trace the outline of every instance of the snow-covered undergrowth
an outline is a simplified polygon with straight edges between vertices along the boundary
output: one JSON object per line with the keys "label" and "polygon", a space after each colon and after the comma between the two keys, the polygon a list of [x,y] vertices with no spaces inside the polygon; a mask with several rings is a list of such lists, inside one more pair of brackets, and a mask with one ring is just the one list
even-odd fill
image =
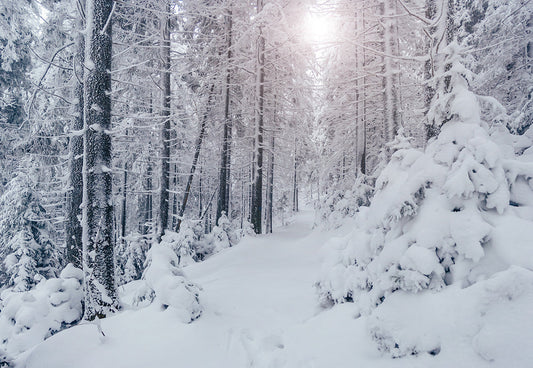
{"label": "snow-covered undergrowth", "polygon": [[[205,234],[203,223],[186,220],[182,222],[179,232],[166,230],[161,243],[173,250],[177,257],[179,266],[184,267],[188,265],[205,259],[221,250],[232,246],[238,243],[246,233],[230,221],[224,214],[210,233]],[[141,278],[149,249],[154,234],[144,235],[134,233],[124,238],[117,247],[116,258],[118,278],[118,284],[122,285]]]}
{"label": "snow-covered undergrowth", "polygon": [[170,231],[166,231],[161,241],[168,245],[176,253],[180,265],[185,266],[205,259],[221,250],[232,246],[238,243],[244,234],[240,233],[227,217],[224,214],[218,221],[218,225],[214,227],[210,233],[204,234],[203,224],[187,221],[183,222],[178,233]]}
{"label": "snow-covered undergrowth", "polygon": [[188,280],[179,266],[178,258],[172,249],[164,244],[154,244],[148,253],[146,267],[142,279],[138,282],[134,282],[134,290],[133,304],[137,306],[145,306],[151,304],[157,304],[164,310],[169,309],[182,321],[186,323],[190,322],[196,319],[201,315],[202,311],[199,301],[199,296],[200,290],[198,286]]}
{"label": "snow-covered undergrowth", "polygon": [[321,227],[325,229],[334,229],[339,227],[344,223],[345,219],[350,218],[355,216],[361,206],[368,206],[373,195],[375,181],[375,177],[360,174],[357,178],[352,188],[350,189],[335,190],[326,196],[324,200],[318,206],[316,211],[315,226]]}
{"label": "snow-covered undergrowth", "polygon": [[82,287],[83,272],[69,264],[61,273],[59,278],[43,279],[32,289],[28,291],[16,291],[10,288],[3,291],[0,298],[0,352],[3,350],[7,356],[14,356],[45,340],[53,334],[81,320],[83,292]]}
{"label": "snow-covered undergrowth", "polygon": [[[448,122],[444,124],[438,137],[429,143],[424,151],[405,147],[396,151],[376,182],[376,192],[369,206],[359,210],[352,233],[328,243],[329,257],[317,285],[323,306],[349,301],[355,303],[361,314],[371,316],[370,333],[381,349],[396,357],[424,352],[436,354],[446,347],[443,328],[452,333],[446,338],[469,340],[475,351],[484,358],[491,360],[489,345],[497,341],[482,336],[483,329],[495,328],[492,317],[483,317],[484,313],[496,313],[508,303],[510,308],[533,298],[533,290],[525,286],[533,280],[533,175],[533,150],[523,148],[533,146],[528,133],[521,137],[513,136],[502,126],[490,127],[481,120],[477,96],[469,91],[460,64],[454,64],[451,70],[453,92],[438,99],[434,107],[446,112]],[[532,316],[520,308],[519,320],[525,322]],[[475,311],[462,315],[463,300]],[[491,300],[505,300],[489,308],[483,305]],[[418,317],[428,320],[420,325],[424,331],[417,331]],[[430,310],[417,307],[419,301],[425,303]],[[457,327],[453,334],[445,320]],[[524,289],[516,290],[516,283],[523,285]],[[451,300],[445,303],[442,295],[447,295]]]}
{"label": "snow-covered undergrowth", "polygon": [[533,344],[533,316],[533,271],[512,265],[508,270],[497,273],[488,279],[463,289],[458,286],[452,286],[438,293],[427,291],[415,294],[404,292],[398,292],[393,294],[369,316],[367,327],[371,337],[377,344],[378,349],[394,357],[399,357],[427,352],[431,355],[441,354],[444,360],[455,354],[465,356],[474,353],[483,361],[491,362],[499,367],[526,367],[531,356],[531,348]]}

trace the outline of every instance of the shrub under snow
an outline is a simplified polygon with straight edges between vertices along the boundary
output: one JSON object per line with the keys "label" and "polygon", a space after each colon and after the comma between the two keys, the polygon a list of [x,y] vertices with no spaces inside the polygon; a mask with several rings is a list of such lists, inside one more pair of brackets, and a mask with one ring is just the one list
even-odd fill
{"label": "shrub under snow", "polygon": [[[391,296],[439,291],[451,285],[457,288],[467,288],[515,265],[521,266],[526,279],[533,274],[533,169],[533,153],[531,148],[524,151],[524,146],[531,146],[530,140],[513,136],[502,126],[490,129],[481,119],[476,96],[470,92],[460,63],[454,63],[450,71],[453,88],[451,93],[439,98],[433,108],[448,116],[438,136],[422,151],[406,147],[396,151],[376,182],[375,195],[367,208],[362,207],[356,218],[354,231],[344,238],[332,240],[328,245],[330,257],[326,262],[323,274],[317,285],[323,306],[353,300],[362,314],[372,314],[376,322],[370,331],[382,349],[396,356],[426,351],[436,353],[437,344],[426,343],[437,336],[431,333],[422,340],[413,340],[407,343],[395,337],[400,334],[391,324],[379,322],[379,311],[386,308],[387,301]],[[408,310],[397,312],[398,324]],[[510,283],[506,287],[512,287],[512,279],[503,277]],[[403,326],[408,330],[414,326]]]}
{"label": "shrub under snow", "polygon": [[67,327],[80,320],[82,316],[82,306],[83,292],[82,288],[83,272],[69,264],[61,273],[59,278],[43,279],[32,289],[28,291],[16,291],[12,289],[5,289],[0,296],[0,351],[5,350],[6,354],[14,356],[28,349],[49,337],[53,334]]}
{"label": "shrub under snow", "polygon": [[199,301],[199,287],[187,279],[179,266],[178,258],[172,249],[164,244],[154,244],[148,253],[147,260],[147,266],[143,274],[141,282],[137,284],[137,292],[135,303],[138,305],[145,305],[151,303],[157,303],[164,309],[170,310],[178,316],[183,322],[187,323],[196,319],[201,315],[202,311]]}
{"label": "shrub under snow", "polygon": [[211,255],[217,253],[223,249],[230,247],[238,243],[240,239],[243,235],[238,233],[231,222],[226,215],[222,215],[218,221],[218,225],[213,228],[210,234],[204,234],[202,222],[183,221],[178,233],[167,230],[162,239],[162,243],[168,246],[176,253],[178,260],[180,266],[186,266],[191,263],[203,260],[207,258]]}
{"label": "shrub under snow", "polygon": [[375,177],[359,174],[352,189],[348,190],[336,190],[326,196],[325,200],[320,204],[316,212],[316,217],[315,224],[321,226],[328,228],[337,228],[341,226],[345,218],[355,216],[361,206],[368,206],[374,191],[374,187]]}

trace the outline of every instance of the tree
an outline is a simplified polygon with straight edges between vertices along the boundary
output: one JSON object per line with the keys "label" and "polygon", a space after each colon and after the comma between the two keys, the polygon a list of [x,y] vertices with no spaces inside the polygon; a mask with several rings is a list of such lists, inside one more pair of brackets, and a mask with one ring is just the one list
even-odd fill
{"label": "tree", "polygon": [[171,93],[171,86],[170,75],[171,59],[170,55],[171,51],[170,32],[170,15],[171,7],[168,1],[165,8],[165,14],[162,19],[161,23],[162,39],[161,57],[162,61],[162,72],[161,81],[162,79],[163,104],[161,112],[162,117],[161,138],[161,158],[162,162],[161,169],[160,196],[159,212],[160,222],[158,233],[158,242],[168,227],[169,203],[169,182],[170,160],[170,137]]}
{"label": "tree", "polygon": [[[256,89],[255,133],[254,137],[255,147],[254,146],[255,159],[253,163],[253,182],[251,212],[251,222],[257,235],[262,233],[263,175],[263,151],[264,115],[265,79],[265,37],[263,34],[263,27],[260,23],[259,28],[259,33],[257,47],[257,61],[256,68],[257,72]],[[257,13],[260,14],[263,9],[263,0],[257,0]]]}
{"label": "tree", "polygon": [[2,212],[0,219],[0,290],[11,286],[14,291],[27,291],[37,284],[43,278],[49,278],[57,276],[59,265],[59,250],[52,241],[54,229],[51,223],[46,218],[46,212],[41,203],[41,198],[35,189],[35,185],[32,180],[27,174],[21,173],[11,180],[0,199],[0,208]]}
{"label": "tree", "polygon": [[83,265],[85,281],[85,319],[103,318],[118,307],[115,285],[114,268],[113,208],[112,203],[111,140],[110,132],[111,128],[111,75],[110,77],[112,42],[111,23],[113,0],[87,0],[87,36],[85,54],[84,99],[84,145],[83,180],[84,184],[83,213]]}
{"label": "tree", "polygon": [[231,70],[230,68],[232,56],[232,11],[230,7],[227,12],[225,23],[226,23],[226,37],[227,41],[226,60],[226,74],[224,92],[224,117],[223,136],[220,168],[219,181],[219,186],[217,204],[216,220],[217,224],[220,217],[225,213],[229,214],[230,180],[231,150],[231,138],[232,124],[230,114],[230,98]]}
{"label": "tree", "polygon": [[83,230],[81,224],[82,211],[81,207],[83,199],[83,151],[84,105],[84,87],[83,83],[84,73],[85,41],[84,35],[82,31],[85,27],[85,0],[78,0],[78,7],[79,16],[78,25],[78,33],[76,39],[77,48],[73,68],[76,83],[75,92],[77,100],[75,106],[75,113],[72,119],[72,123],[69,145],[69,198],[67,206],[66,247],[68,261],[78,268],[82,268],[82,253],[83,249],[82,238]]}

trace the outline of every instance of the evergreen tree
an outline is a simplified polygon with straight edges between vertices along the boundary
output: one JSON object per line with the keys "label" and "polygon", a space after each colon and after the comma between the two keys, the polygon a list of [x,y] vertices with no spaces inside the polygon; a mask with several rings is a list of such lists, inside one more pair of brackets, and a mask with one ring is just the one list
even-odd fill
{"label": "evergreen tree", "polygon": [[0,289],[11,287],[16,291],[25,291],[30,289],[41,279],[55,277],[58,271],[60,257],[58,248],[51,240],[54,230],[52,224],[47,220],[46,212],[41,203],[40,197],[31,178],[26,174],[20,173],[10,181],[0,199],[0,210],[2,214],[0,220]]}

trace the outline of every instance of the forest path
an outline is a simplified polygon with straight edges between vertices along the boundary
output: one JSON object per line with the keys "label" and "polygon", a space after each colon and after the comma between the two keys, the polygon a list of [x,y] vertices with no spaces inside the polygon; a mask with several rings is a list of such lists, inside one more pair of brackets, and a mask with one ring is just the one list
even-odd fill
{"label": "forest path", "polygon": [[[304,209],[292,219],[289,225],[276,229],[273,234],[247,237],[234,247],[223,250],[205,261],[188,266],[184,270],[189,279],[202,287],[200,301],[204,309],[202,316],[191,324],[184,324],[169,310],[163,311],[156,305],[137,310],[127,310],[101,321],[102,336],[94,324],[83,324],[54,335],[20,360],[20,367],[35,368],[181,368],[312,368],[349,367],[368,350],[365,344],[353,344],[364,339],[364,329],[360,321],[353,319],[351,306],[342,305],[335,308],[335,313],[319,311],[314,285],[321,267],[321,246],[333,236],[332,232],[312,230],[314,211]],[[372,346],[371,358],[376,353]]]}
{"label": "forest path", "polygon": [[296,216],[288,226],[276,229],[273,234],[247,238],[235,247],[222,252],[204,262],[192,265],[185,270],[189,278],[203,287],[202,302],[205,308],[204,316],[197,322],[215,330],[217,334],[225,334],[226,337],[219,335],[218,343],[226,343],[226,353],[222,356],[227,361],[218,366],[261,367],[280,367],[284,365],[285,331],[291,326],[299,324],[316,314],[316,295],[313,286],[320,268],[319,249],[325,239],[312,232],[313,214],[312,210],[304,210]]}

